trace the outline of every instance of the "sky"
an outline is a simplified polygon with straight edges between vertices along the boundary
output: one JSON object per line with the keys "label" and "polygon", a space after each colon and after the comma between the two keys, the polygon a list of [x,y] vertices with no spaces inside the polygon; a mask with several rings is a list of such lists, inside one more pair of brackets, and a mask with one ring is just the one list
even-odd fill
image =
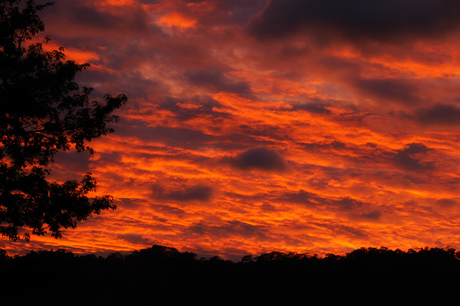
{"label": "sky", "polygon": [[344,254],[360,247],[385,247],[404,250],[423,247],[460,247],[460,4],[455,0],[316,0],[87,0],[59,1],[40,13],[50,38],[49,48],[65,47],[65,58],[92,65],[76,78],[80,84],[94,88],[94,99],[110,94],[126,93],[129,101],[117,114],[121,121],[114,125],[115,133],[91,142],[96,154],[70,152],[57,154],[52,174],[53,180],[79,179],[89,170],[98,181],[97,195],[113,195],[118,208],[114,211],[105,211],[64,232],[61,239],[33,235],[30,242],[0,240],[0,247],[14,253],[40,249],[65,249],[77,253],[103,253],[141,249],[158,244],[201,255],[232,259],[274,251],[319,254]]}

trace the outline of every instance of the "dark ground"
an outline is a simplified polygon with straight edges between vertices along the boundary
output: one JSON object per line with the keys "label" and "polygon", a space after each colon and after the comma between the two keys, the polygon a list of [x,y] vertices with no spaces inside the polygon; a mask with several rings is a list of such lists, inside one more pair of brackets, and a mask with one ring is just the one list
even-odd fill
{"label": "dark ground", "polygon": [[0,251],[0,305],[199,305],[401,305],[439,305],[457,303],[460,290],[460,253],[452,249],[427,248],[406,251],[370,248],[356,250],[342,257],[330,254],[323,258],[302,254],[272,252],[255,257],[245,255],[240,262],[225,261],[217,257],[209,259],[197,259],[195,253],[180,253],[175,249],[162,246],[155,246],[128,254],[114,253],[105,258],[92,255],[77,255],[63,250],[32,252],[23,256],[9,257]]}

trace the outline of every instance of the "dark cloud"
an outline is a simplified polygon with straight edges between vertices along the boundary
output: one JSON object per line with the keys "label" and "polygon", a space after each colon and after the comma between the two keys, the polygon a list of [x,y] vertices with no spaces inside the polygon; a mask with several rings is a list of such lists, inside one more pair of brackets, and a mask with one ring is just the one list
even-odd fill
{"label": "dark cloud", "polygon": [[302,110],[315,114],[326,115],[330,115],[332,112],[328,109],[326,105],[319,103],[307,103],[303,104],[296,104],[292,105],[292,110]]}
{"label": "dark cloud", "polygon": [[312,193],[302,190],[301,190],[297,192],[292,192],[286,193],[278,199],[281,201],[290,203],[303,204],[313,204],[318,201],[318,196]]}
{"label": "dark cloud", "polygon": [[101,156],[102,157],[98,159],[98,164],[102,165],[106,165],[123,164],[122,157],[122,153],[113,151],[109,153],[104,152],[100,152],[97,154]]}
{"label": "dark cloud", "polygon": [[389,101],[405,105],[413,105],[421,101],[421,98],[417,96],[418,87],[408,80],[395,78],[377,79],[366,79],[356,78],[350,83],[357,91],[366,96],[375,98],[380,100]]}
{"label": "dark cloud", "polygon": [[334,211],[345,215],[352,220],[374,221],[380,219],[382,213],[377,209],[373,209],[371,204],[357,200],[353,198],[349,197],[336,198],[336,199],[326,197],[302,190],[295,192],[288,192],[280,196],[275,199],[277,202],[298,204],[316,208],[322,210]]}
{"label": "dark cloud", "polygon": [[249,21],[251,17],[263,9],[266,3],[266,0],[253,0],[249,1],[245,0],[215,0],[214,3],[218,9],[225,13],[224,17],[227,24],[228,23],[244,24]]}
{"label": "dark cloud", "polygon": [[137,244],[147,245],[151,244],[151,242],[148,238],[144,238],[142,235],[138,234],[120,234],[122,235],[117,235],[117,239],[121,239],[130,243]]}
{"label": "dark cloud", "polygon": [[[205,146],[209,148],[210,146],[217,147],[223,150],[237,150],[246,148],[250,145],[263,147],[272,145],[276,139],[280,139],[284,140],[289,137],[282,129],[268,125],[266,126],[257,126],[253,127],[245,126],[236,127],[228,134],[215,135],[198,130],[187,127],[170,127],[166,125],[170,122],[159,122],[164,125],[151,126],[149,122],[137,119],[122,118],[122,124],[115,127],[116,133],[123,136],[132,137],[148,142],[155,141],[172,147],[191,148],[197,148]],[[215,126],[209,127],[217,130],[220,128],[217,121]],[[160,109],[168,108],[168,106],[160,106]],[[178,106],[169,106],[170,110]],[[185,120],[191,114],[183,116]],[[149,110],[143,113],[148,114]],[[201,128],[201,126],[196,126],[196,128]],[[151,110],[152,114],[155,111]],[[217,116],[216,120],[220,119]]]}
{"label": "dark cloud", "polygon": [[184,73],[187,81],[193,85],[206,88],[207,89],[216,92],[223,92],[236,93],[242,95],[251,95],[250,84],[244,81],[239,81],[235,80],[223,72],[217,69],[212,68],[205,70],[189,70]]}
{"label": "dark cloud", "polygon": [[441,199],[437,199],[435,203],[440,206],[446,208],[448,208],[453,207],[457,205],[457,201],[454,199],[445,198]]}
{"label": "dark cloud", "polygon": [[307,205],[311,207],[315,207],[322,210],[325,209],[329,211],[334,211],[345,215],[352,220],[365,221],[374,221],[380,219],[382,213],[377,209],[373,209],[371,204],[357,200],[353,198],[349,197],[338,198],[336,199],[325,197],[305,191],[301,190],[297,192],[288,192],[277,198],[276,201],[291,203],[296,204]]}
{"label": "dark cloud", "polygon": [[82,152],[58,152],[54,157],[54,161],[59,167],[68,171],[86,172],[89,168],[91,154],[87,151]]}
{"label": "dark cloud", "polygon": [[[87,84],[102,83],[109,83],[118,82],[120,78],[116,75],[108,71],[100,70],[96,70],[90,69],[84,71],[79,75],[77,77],[77,81],[81,81]],[[93,91],[93,95],[96,94],[100,94],[96,91],[99,90],[95,88],[96,92]]]}
{"label": "dark cloud", "polygon": [[[100,35],[103,30],[106,35],[108,31],[112,33],[139,32],[144,32],[154,27],[149,21],[149,15],[139,6],[127,6],[113,7],[109,10],[98,10],[97,7],[84,3],[84,1],[59,1],[53,6],[43,11],[43,17],[46,24],[51,24],[60,23],[66,28],[72,26],[73,33],[83,35],[93,35],[96,33]],[[89,29],[97,30],[92,33],[85,31]]]}
{"label": "dark cloud", "polygon": [[262,39],[281,38],[305,31],[316,32],[326,35],[345,38],[351,40],[365,40],[391,42],[409,38],[436,38],[459,28],[460,22],[459,3],[455,0],[377,0],[373,1],[363,0],[346,1],[338,0],[270,0],[264,10],[252,19],[249,25],[249,29],[252,34]]}
{"label": "dark cloud", "polygon": [[116,129],[117,134],[124,136],[133,137],[146,141],[157,141],[172,146],[179,145],[182,147],[187,147],[191,146],[195,147],[215,141],[216,137],[198,130],[193,130],[186,128],[181,128],[162,126],[149,126],[149,123],[145,121],[134,119],[129,120],[124,120],[123,125]]}
{"label": "dark cloud", "polygon": [[155,211],[169,215],[172,215],[178,217],[182,217],[185,215],[185,211],[179,208],[166,205],[154,204],[156,205],[152,205],[152,207]]}
{"label": "dark cloud", "polygon": [[123,209],[127,209],[134,210],[140,209],[142,206],[147,205],[147,201],[143,199],[127,198],[117,198],[119,199],[115,199],[115,203],[117,206],[118,207],[123,207]]}
{"label": "dark cloud", "polygon": [[[182,4],[178,8],[184,15],[199,14],[199,22],[204,26],[210,26],[214,27],[217,25],[246,25],[250,18],[254,15],[262,10],[266,4],[266,0],[253,0],[249,1],[245,0],[181,0]],[[193,10],[197,5],[195,4],[212,7],[212,13],[205,11],[202,13]]]}
{"label": "dark cloud", "polygon": [[351,82],[350,77],[353,76],[358,75],[366,68],[364,63],[359,61],[355,59],[346,58],[337,56],[326,55],[320,59],[319,62],[322,66],[328,70],[340,75],[344,76],[346,81]]}
{"label": "dark cloud", "polygon": [[343,198],[338,200],[334,200],[333,199],[332,204],[342,210],[351,210],[356,209],[361,207],[366,204],[362,202],[349,197],[345,197]]}
{"label": "dark cloud", "polygon": [[350,236],[355,238],[362,239],[367,239],[368,237],[368,233],[362,229],[344,225],[332,225],[328,227],[333,230],[338,235]]}
{"label": "dark cloud", "polygon": [[231,221],[228,221],[221,229],[227,232],[232,235],[236,235],[249,238],[252,237],[265,237],[265,234],[262,228],[243,222],[235,220]]}
{"label": "dark cloud", "polygon": [[288,129],[277,126],[269,125],[270,124],[249,125],[244,124],[239,126],[240,130],[240,135],[234,135],[234,141],[241,142],[244,138],[251,137],[247,143],[254,145],[266,146],[274,143],[278,140],[286,140],[291,139],[290,132]]}
{"label": "dark cloud", "polygon": [[71,152],[58,152],[54,157],[54,162],[50,166],[51,174],[50,179],[60,181],[75,180],[80,181],[85,172],[91,172],[90,164],[91,164],[90,159],[91,155],[88,151],[80,152],[73,151]]}
{"label": "dark cloud", "polygon": [[213,188],[205,185],[197,185],[191,186],[181,190],[165,190],[163,186],[157,184],[152,187],[152,194],[155,199],[162,200],[168,200],[180,202],[189,202],[194,201],[205,202],[209,201],[212,197],[213,192]]}
{"label": "dark cloud", "polygon": [[252,148],[244,152],[239,154],[235,157],[228,160],[233,167],[244,170],[254,169],[258,169],[266,171],[283,171],[287,169],[287,164],[283,157],[275,151],[262,147]]}
{"label": "dark cloud", "polygon": [[265,233],[267,229],[265,227],[252,225],[241,221],[234,220],[225,222],[219,225],[213,225],[207,224],[201,221],[189,227],[189,229],[192,233],[200,235],[200,236],[207,235],[214,237],[218,237],[225,238],[233,236],[237,236],[245,238],[251,238],[266,239],[267,237]]}
{"label": "dark cloud", "polygon": [[[151,17],[147,11],[143,9],[141,5],[121,5],[102,8],[92,1],[84,0],[80,1],[59,1],[52,7],[43,10],[43,19],[46,25],[46,32],[59,46],[70,47],[96,56],[87,60],[97,69],[90,69],[91,73],[109,74],[108,71],[102,72],[101,67],[109,68],[111,76],[104,76],[104,78],[117,78],[113,80],[107,80],[112,84],[101,84],[97,80],[97,86],[89,85],[95,87],[120,87],[131,98],[135,97],[137,90],[141,89],[139,82],[146,83],[131,69],[152,60],[157,55],[159,42],[166,36],[158,26],[151,22]],[[156,42],[155,48],[146,43],[149,39]],[[114,74],[114,70],[123,71],[122,76]],[[147,84],[143,84],[142,93],[147,90]],[[71,52],[64,52],[72,56]],[[135,78],[137,82],[131,80]],[[128,92],[126,88],[132,91]]]}
{"label": "dark cloud", "polygon": [[208,96],[200,96],[189,99],[185,99],[169,98],[160,104],[160,109],[168,110],[175,114],[176,118],[182,121],[186,121],[198,117],[205,116],[209,116],[215,119],[227,118],[232,115],[222,111],[215,112],[215,108],[222,109],[225,107],[217,101]]}
{"label": "dark cloud", "polygon": [[365,144],[367,145],[365,146],[372,148],[377,148],[378,146],[378,144],[369,142]]}
{"label": "dark cloud", "polygon": [[401,151],[405,154],[411,154],[409,155],[421,153],[426,154],[428,151],[428,147],[421,143],[412,143],[408,145],[407,146],[404,150]]}
{"label": "dark cloud", "polygon": [[332,150],[334,150],[339,151],[347,148],[346,144],[340,141],[335,140],[331,142],[323,142],[307,143],[303,143],[301,144],[305,149],[313,151],[324,151],[328,152]]}
{"label": "dark cloud", "polygon": [[200,131],[187,129],[188,128],[175,128],[160,126],[151,129],[151,134],[150,136],[152,140],[156,139],[164,141],[171,144],[180,143],[183,147],[188,143],[196,146],[202,143],[210,142],[216,138],[212,135],[206,134]]}
{"label": "dark cloud", "polygon": [[382,214],[379,210],[376,210],[368,213],[364,213],[359,215],[358,216],[359,219],[370,220],[379,220],[381,218]]}
{"label": "dark cloud", "polygon": [[277,212],[278,210],[275,206],[269,203],[263,203],[261,207],[261,210],[265,212]]}
{"label": "dark cloud", "polygon": [[453,126],[460,125],[460,108],[454,105],[444,104],[439,103],[432,106],[423,108],[419,108],[414,111],[413,118],[418,122],[425,125]]}
{"label": "dark cloud", "polygon": [[419,171],[425,171],[434,169],[434,161],[425,161],[427,162],[422,161],[421,157],[427,154],[429,150],[424,144],[418,143],[411,143],[406,146],[403,150],[398,150],[394,157],[394,162],[396,166],[402,169],[407,170],[418,172]]}
{"label": "dark cloud", "polygon": [[[130,104],[135,104],[132,106],[136,107],[136,99],[148,97],[156,93],[161,92],[162,88],[159,82],[145,78],[137,72],[125,72],[121,75],[105,70],[91,69],[86,70],[77,76],[77,81],[83,85],[89,87],[94,87],[94,91],[92,93],[92,98],[101,98],[108,92],[113,92],[113,95],[123,92],[129,97]],[[129,55],[125,54],[125,57],[118,60],[113,57],[109,60],[103,60],[106,65],[111,66],[111,69],[122,69],[125,67],[129,66]],[[100,61],[94,60],[96,61],[91,61],[91,65],[101,65]]]}
{"label": "dark cloud", "polygon": [[345,197],[340,199],[334,200],[330,200],[328,207],[331,209],[342,212],[352,220],[363,221],[376,221],[380,219],[382,215],[381,210],[373,208],[371,204],[348,197]]}

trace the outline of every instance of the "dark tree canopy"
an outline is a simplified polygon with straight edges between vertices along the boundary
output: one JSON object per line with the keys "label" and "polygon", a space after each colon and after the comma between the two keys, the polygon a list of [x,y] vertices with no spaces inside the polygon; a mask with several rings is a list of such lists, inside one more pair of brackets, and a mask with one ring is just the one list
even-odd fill
{"label": "dark tree canopy", "polygon": [[0,251],[0,287],[2,291],[2,305],[154,305],[158,304],[179,305],[354,305],[458,305],[458,289],[460,285],[460,253],[452,248],[429,248],[407,251],[371,248],[363,248],[352,251],[344,256],[331,254],[324,257],[306,254],[274,252],[253,257],[247,254],[242,261],[236,263],[216,257],[198,259],[194,253],[180,252],[174,248],[155,245],[129,254],[113,253],[104,258],[93,254],[79,255],[63,250],[31,252],[22,256],[10,257]]}
{"label": "dark tree canopy", "polygon": [[64,48],[48,52],[42,48],[50,39],[45,36],[41,42],[31,43],[34,36],[44,31],[44,25],[37,13],[53,3],[38,5],[33,1],[9,0],[0,0],[0,233],[14,240],[20,238],[20,228],[24,229],[24,238],[28,239],[30,230],[33,234],[42,235],[49,231],[53,237],[60,237],[62,228],[75,227],[78,221],[84,220],[93,213],[98,213],[102,210],[116,207],[111,196],[89,198],[88,193],[95,190],[96,182],[91,173],[87,173],[80,182],[72,180],[63,183],[49,182],[50,166],[56,153],[74,148],[78,151],[94,152],[87,142],[114,131],[106,125],[119,119],[111,113],[128,101],[124,94],[114,97],[108,94],[104,96],[104,102],[90,101],[91,88],[80,87],[74,80],[77,73],[87,68],[90,64],[79,64],[74,61],[65,60]]}

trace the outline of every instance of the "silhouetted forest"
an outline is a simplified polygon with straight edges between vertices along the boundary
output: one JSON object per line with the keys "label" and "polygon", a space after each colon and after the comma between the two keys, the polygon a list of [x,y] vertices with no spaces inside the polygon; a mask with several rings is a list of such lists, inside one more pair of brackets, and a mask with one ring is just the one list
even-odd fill
{"label": "silhouetted forest", "polygon": [[150,248],[135,251],[128,255],[113,253],[106,257],[91,255],[76,255],[64,250],[31,252],[23,256],[10,257],[0,249],[0,281],[1,305],[261,305],[265,304],[294,305],[414,305],[418,303],[437,305],[458,300],[460,280],[460,253],[453,249],[428,248],[404,251],[384,248],[361,248],[342,256],[331,254],[321,257],[305,254],[273,252],[257,256],[247,255],[238,262],[224,260],[216,256],[209,259],[199,258],[193,253],[181,252],[173,248],[155,245]]}

